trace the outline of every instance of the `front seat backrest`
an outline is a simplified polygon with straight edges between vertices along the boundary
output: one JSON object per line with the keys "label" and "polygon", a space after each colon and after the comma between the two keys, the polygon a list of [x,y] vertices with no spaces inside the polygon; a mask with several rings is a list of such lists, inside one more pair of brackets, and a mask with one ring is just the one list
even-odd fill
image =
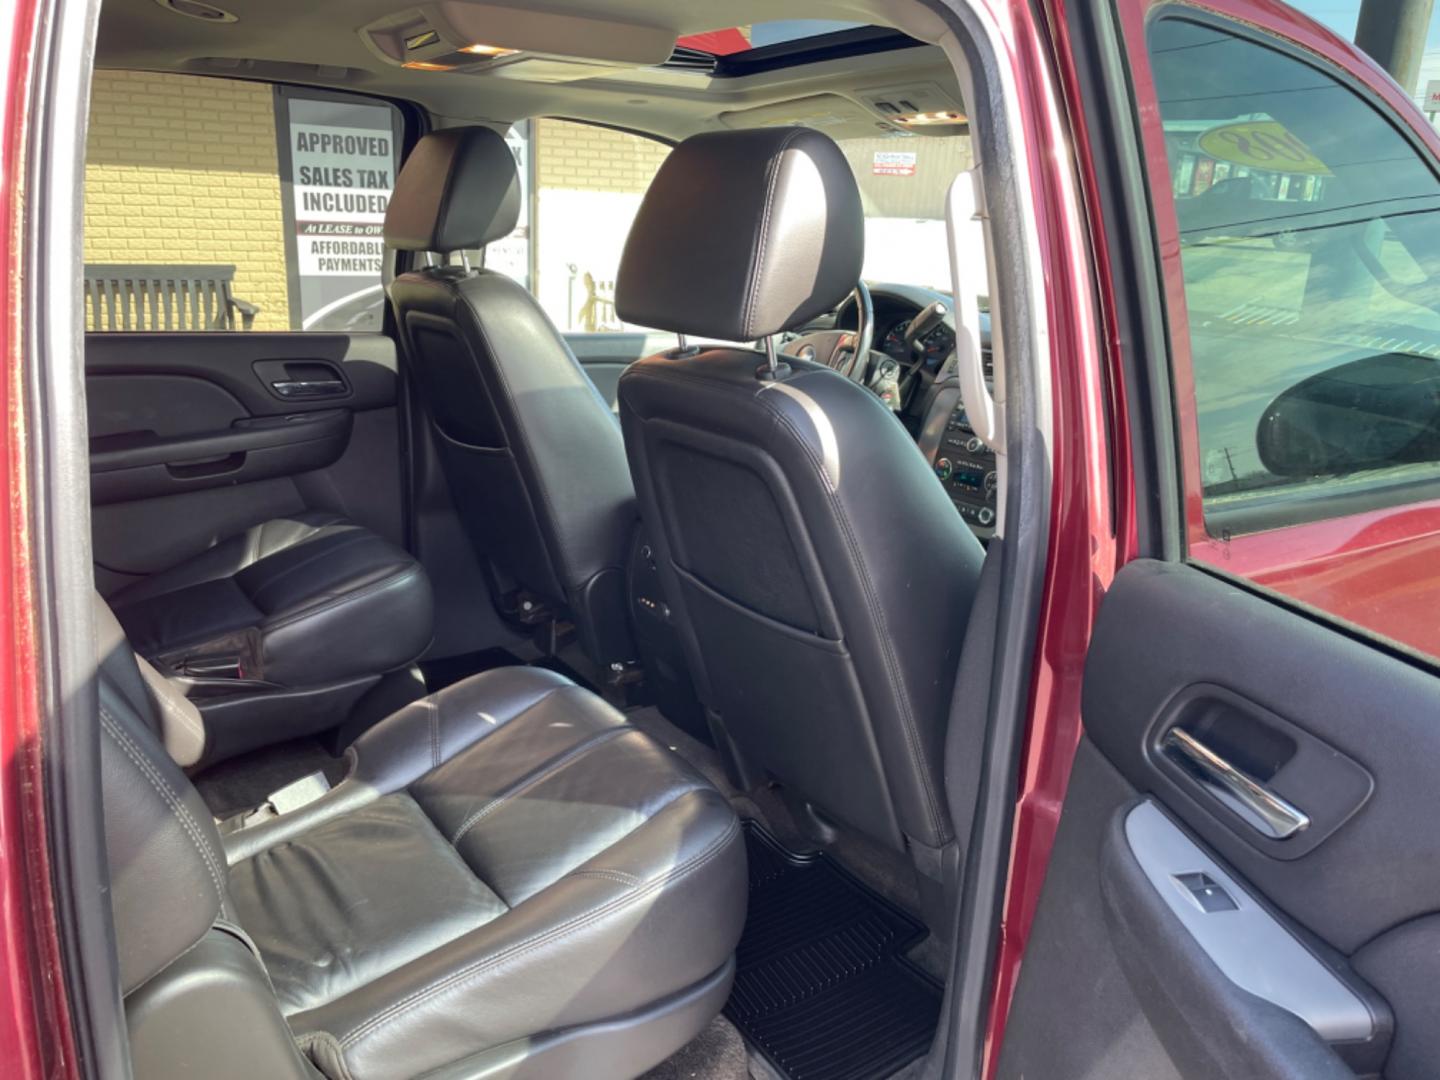
{"label": "front seat backrest", "polygon": [[[638,493],[703,702],[742,760],[761,768],[834,816],[896,847],[943,848],[952,839],[941,784],[942,747],[960,649],[983,553],[902,425],[874,395],[828,367],[787,357],[773,375],[762,351],[737,348],[703,348],[658,355],[632,365],[619,382],[622,423]],[[617,309],[625,319],[664,329],[747,342],[796,327],[834,308],[857,283],[863,259],[864,225],[856,182],[843,154],[827,136],[793,128],[703,134],[684,141],[668,156],[647,193],[626,247],[617,283]]]}
{"label": "front seat backrest", "polygon": [[[558,332],[528,292],[503,273],[450,266],[423,267],[396,277],[389,290],[412,378],[429,421],[454,499],[471,544],[509,580],[573,618],[586,651],[600,664],[633,659],[624,605],[624,559],[635,520],[634,494],[616,420]],[[384,227],[387,246],[404,251],[448,253],[480,248],[514,230],[521,207],[519,179],[511,149],[496,131],[477,126],[441,130],[423,137],[404,164],[391,197]]]}

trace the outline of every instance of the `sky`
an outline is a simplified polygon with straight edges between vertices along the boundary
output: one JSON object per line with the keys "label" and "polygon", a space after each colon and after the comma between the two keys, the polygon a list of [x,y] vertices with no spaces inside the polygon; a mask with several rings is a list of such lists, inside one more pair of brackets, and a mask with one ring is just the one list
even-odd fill
{"label": "sky", "polygon": [[[1360,0],[1287,0],[1289,5],[1323,23],[1348,40],[1353,40]],[[1433,14],[1426,45],[1427,49],[1440,49],[1440,21]],[[1436,5],[1436,14],[1440,16],[1440,5]]]}

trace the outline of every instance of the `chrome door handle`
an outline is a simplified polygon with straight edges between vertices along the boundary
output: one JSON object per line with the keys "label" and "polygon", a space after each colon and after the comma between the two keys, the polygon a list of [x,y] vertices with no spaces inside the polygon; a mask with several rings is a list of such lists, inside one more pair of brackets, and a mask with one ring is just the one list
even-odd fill
{"label": "chrome door handle", "polygon": [[1309,816],[1228,761],[1185,730],[1173,726],[1163,737],[1161,747],[1163,753],[1182,768],[1215,798],[1268,838],[1284,841],[1310,826]]}

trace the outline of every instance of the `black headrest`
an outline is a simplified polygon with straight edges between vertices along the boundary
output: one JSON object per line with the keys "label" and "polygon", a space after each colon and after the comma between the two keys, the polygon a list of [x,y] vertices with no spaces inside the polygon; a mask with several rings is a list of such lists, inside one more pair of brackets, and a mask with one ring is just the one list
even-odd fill
{"label": "black headrest", "polygon": [[384,238],[389,248],[442,253],[483,246],[508,234],[515,228],[521,207],[519,177],[513,153],[501,135],[488,127],[474,126],[440,130],[423,136],[404,163],[392,192],[384,224]]}
{"label": "black headrest", "polygon": [[748,342],[796,326],[836,306],[857,285],[863,261],[864,227],[862,206],[854,175],[839,147],[827,136],[807,128],[770,128],[696,135],[679,144],[664,161],[645,196],[625,247],[616,284],[616,311],[624,320],[658,329]]}

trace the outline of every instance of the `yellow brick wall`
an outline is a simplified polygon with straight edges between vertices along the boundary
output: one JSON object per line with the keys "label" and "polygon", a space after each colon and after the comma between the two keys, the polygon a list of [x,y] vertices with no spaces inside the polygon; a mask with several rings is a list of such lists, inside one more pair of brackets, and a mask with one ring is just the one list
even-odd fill
{"label": "yellow brick wall", "polygon": [[605,192],[643,194],[670,149],[664,143],[624,132],[559,120],[541,119],[536,125],[536,143],[534,148],[538,187]]}
{"label": "yellow brick wall", "polygon": [[234,295],[260,306],[256,330],[290,329],[285,245],[272,89],[264,84],[184,75],[96,71],[87,144],[84,251],[86,262],[236,264]]}

